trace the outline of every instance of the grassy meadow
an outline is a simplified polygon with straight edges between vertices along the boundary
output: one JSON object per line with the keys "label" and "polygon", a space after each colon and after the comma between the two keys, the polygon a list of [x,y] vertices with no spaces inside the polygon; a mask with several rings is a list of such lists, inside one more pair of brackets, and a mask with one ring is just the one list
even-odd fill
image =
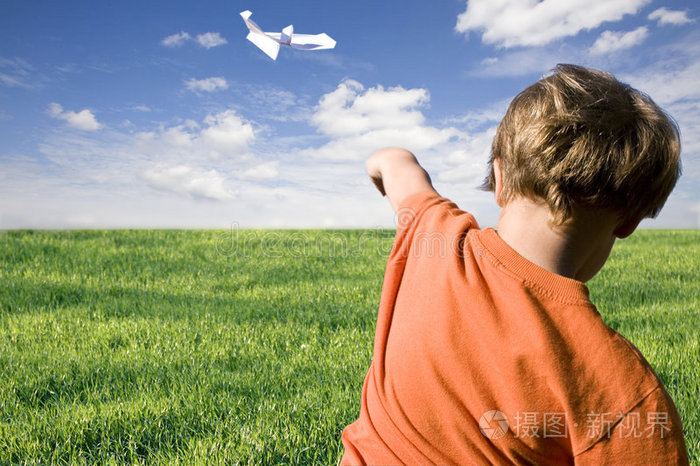
{"label": "grassy meadow", "polygon": [[[376,312],[386,259],[394,233],[386,230],[215,231],[211,230],[92,230],[88,231],[0,231],[0,464],[64,464],[119,463],[336,464],[341,454],[340,432],[358,414],[361,385],[371,359]],[[590,284],[592,298],[606,321],[640,348],[665,383],[683,418],[691,461],[700,465],[700,231],[644,230],[617,244],[608,264]]]}

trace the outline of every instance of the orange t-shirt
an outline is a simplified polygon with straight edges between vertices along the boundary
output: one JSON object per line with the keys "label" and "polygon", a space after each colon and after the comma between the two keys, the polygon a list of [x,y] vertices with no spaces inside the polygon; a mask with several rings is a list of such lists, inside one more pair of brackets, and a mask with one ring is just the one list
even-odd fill
{"label": "orange t-shirt", "polygon": [[360,417],[343,431],[342,439],[345,449],[341,464],[506,464],[510,463],[645,464],[688,464],[680,419],[675,406],[648,362],[632,344],[605,324],[590,299],[584,283],[552,273],[524,259],[498,237],[493,229],[480,230],[473,217],[431,191],[408,196],[399,212],[396,238],[386,268],[377,323],[372,363],[363,384]]}

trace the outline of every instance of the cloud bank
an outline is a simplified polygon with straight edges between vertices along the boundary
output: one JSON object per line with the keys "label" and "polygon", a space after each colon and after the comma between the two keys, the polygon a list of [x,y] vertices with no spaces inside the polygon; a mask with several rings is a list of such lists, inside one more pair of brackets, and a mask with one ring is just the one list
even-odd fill
{"label": "cloud bank", "polygon": [[590,53],[594,55],[601,55],[631,48],[643,42],[648,37],[648,28],[643,26],[628,32],[622,32],[604,31],[590,49]]}
{"label": "cloud bank", "polygon": [[199,34],[194,38],[188,33],[182,30],[181,32],[168,36],[161,40],[161,44],[167,47],[173,48],[182,46],[189,41],[193,41],[205,48],[208,49],[226,44],[228,41],[217,32],[210,32]]}
{"label": "cloud bank", "polygon": [[425,118],[420,109],[430,101],[428,91],[424,89],[405,89],[400,86],[385,88],[380,85],[367,89],[359,82],[352,80],[343,80],[335,90],[322,96],[310,120],[320,133],[332,140],[318,149],[309,150],[304,153],[320,158],[331,160],[363,160],[379,147],[395,145],[402,145],[418,150],[432,148],[446,142],[458,132],[453,128],[439,128],[425,124]]}
{"label": "cloud bank", "polygon": [[687,17],[687,11],[669,10],[664,7],[652,11],[652,13],[648,15],[648,19],[653,20],[657,20],[660,26],[671,25],[681,25],[690,23],[695,21]]}
{"label": "cloud bank", "polygon": [[90,110],[85,109],[78,112],[70,111],[64,111],[61,105],[57,103],[50,103],[47,108],[47,113],[53,118],[66,121],[70,127],[86,131],[94,131],[99,130],[102,126],[96,119]]}
{"label": "cloud bank", "polygon": [[222,77],[213,77],[199,80],[193,78],[185,81],[186,89],[196,92],[198,91],[211,92],[218,90],[223,90],[228,88],[228,84],[226,80]]}
{"label": "cloud bank", "polygon": [[482,42],[502,47],[529,46],[541,46],[562,38],[577,35],[580,31],[593,29],[606,22],[620,20],[626,15],[635,14],[651,0],[609,0],[598,2],[592,2],[588,0],[572,0],[568,1],[554,0],[469,0],[465,11],[458,16],[455,30],[460,33],[481,32]]}

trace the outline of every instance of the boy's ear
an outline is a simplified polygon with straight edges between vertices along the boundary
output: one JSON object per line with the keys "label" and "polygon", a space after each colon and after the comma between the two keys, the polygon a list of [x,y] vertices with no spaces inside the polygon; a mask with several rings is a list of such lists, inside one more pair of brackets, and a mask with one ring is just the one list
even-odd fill
{"label": "boy's ear", "polygon": [[494,175],[494,179],[495,183],[494,189],[495,201],[499,207],[504,207],[501,203],[501,195],[503,186],[502,181],[502,174],[500,168],[500,161],[495,157],[492,161],[492,167]]}
{"label": "boy's ear", "polygon": [[623,239],[631,235],[635,230],[638,226],[642,219],[631,219],[626,221],[621,224],[614,230],[613,234],[619,239]]}

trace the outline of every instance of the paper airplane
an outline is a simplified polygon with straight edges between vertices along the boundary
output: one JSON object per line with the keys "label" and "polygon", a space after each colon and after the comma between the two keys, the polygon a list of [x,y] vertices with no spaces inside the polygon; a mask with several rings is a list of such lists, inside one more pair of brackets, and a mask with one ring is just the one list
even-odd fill
{"label": "paper airplane", "polygon": [[249,32],[246,38],[253,43],[271,58],[275,61],[279,51],[280,45],[286,45],[297,49],[310,50],[331,49],[335,47],[336,41],[324,33],[312,35],[308,34],[297,34],[293,32],[293,24],[284,28],[281,33],[263,32],[261,28],[253,21],[249,19],[252,14],[250,10],[247,10],[240,13],[240,14],[249,30]]}

